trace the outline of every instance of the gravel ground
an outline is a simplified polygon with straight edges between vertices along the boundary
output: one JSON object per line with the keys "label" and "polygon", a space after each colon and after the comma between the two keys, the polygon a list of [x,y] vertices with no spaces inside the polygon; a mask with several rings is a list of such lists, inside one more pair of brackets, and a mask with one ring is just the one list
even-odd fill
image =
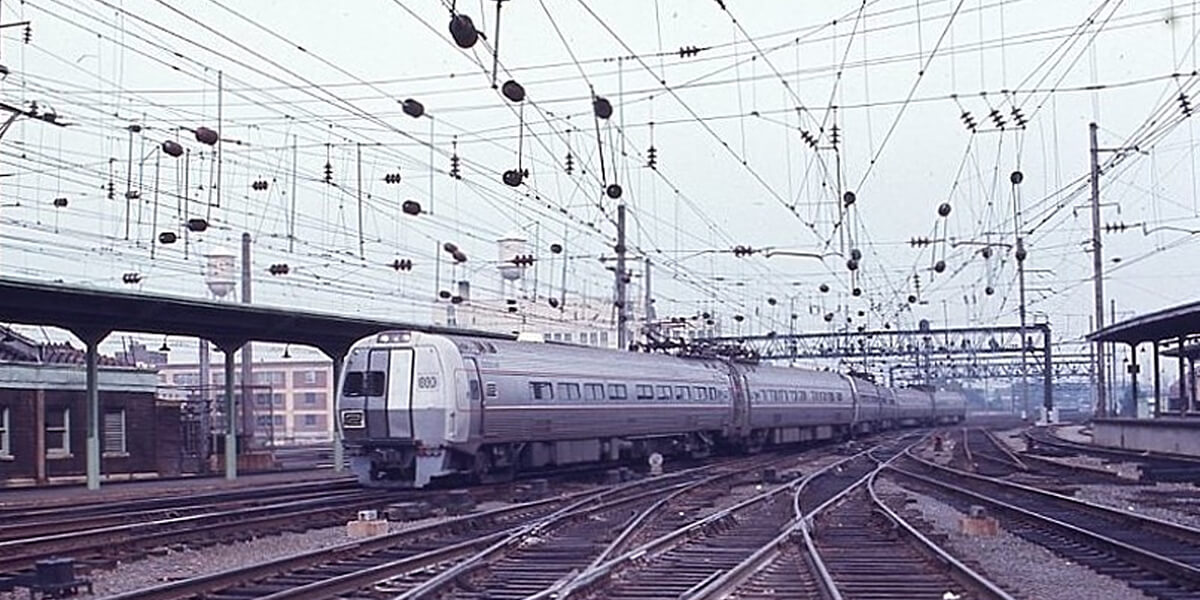
{"label": "gravel ground", "polygon": [[1079,456],[1061,457],[1045,456],[1046,459],[1068,465],[1081,466],[1113,473],[1119,477],[1136,481],[1140,478],[1140,466],[1135,463],[1111,463],[1101,458],[1081,455]]}
{"label": "gravel ground", "polygon": [[1022,435],[1026,428],[1022,428],[1000,431],[995,432],[997,438],[1007,445],[1013,452],[1021,452],[1025,451],[1027,446],[1025,437]]}
{"label": "gravel ground", "polygon": [[[907,505],[919,511],[934,533],[946,535],[945,547],[957,557],[1017,597],[1033,600],[1053,599],[1058,600],[1144,600],[1148,597],[1121,582],[1064,559],[1044,548],[1002,531],[994,537],[969,537],[958,533],[959,521],[964,515],[953,507],[930,497],[905,489],[886,479],[882,479],[876,484],[882,494],[903,494],[914,500]],[[926,534],[931,533],[927,528],[923,528]]]}
{"label": "gravel ground", "polygon": [[1191,484],[1175,483],[1159,483],[1152,486],[1133,486],[1087,485],[1081,486],[1076,494],[1077,498],[1184,525],[1200,529],[1200,490]]}
{"label": "gravel ground", "polygon": [[[82,594],[76,598],[102,597],[229,569],[299,553],[312,551],[354,541],[346,535],[345,526],[310,530],[303,533],[286,533],[218,546],[177,551],[162,549],[161,553],[91,574],[95,595]],[[436,522],[444,517],[436,517],[427,519],[390,523],[390,532],[396,532]],[[17,594],[0,592],[0,600],[24,600],[29,596],[24,592]],[[498,502],[485,502],[478,505],[479,510],[488,510],[505,505]]]}

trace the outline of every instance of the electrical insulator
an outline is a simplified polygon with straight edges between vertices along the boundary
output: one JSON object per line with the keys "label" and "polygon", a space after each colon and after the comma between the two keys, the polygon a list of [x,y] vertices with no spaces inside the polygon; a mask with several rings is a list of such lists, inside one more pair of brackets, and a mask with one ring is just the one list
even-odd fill
{"label": "electrical insulator", "polygon": [[648,153],[647,166],[652,169],[656,169],[657,163],[657,149],[653,146],[649,146]]}
{"label": "electrical insulator", "polygon": [[209,224],[204,218],[192,218],[187,221],[187,227],[189,231],[196,232],[198,233],[207,230]]}
{"label": "electrical insulator", "polygon": [[252,183],[252,189],[256,191],[264,191],[268,189],[269,185],[266,180],[257,180]]}
{"label": "electrical insulator", "polygon": [[693,57],[706,48],[701,48],[694,46],[686,46],[680,48],[678,52],[679,57],[683,58]]}
{"label": "electrical insulator", "polygon": [[998,129],[1005,129],[1006,123],[1002,115],[998,109],[992,109],[989,114],[989,116],[993,121]]}
{"label": "electrical insulator", "polygon": [[410,98],[402,101],[402,111],[406,114],[414,118],[419,118],[424,114],[425,108],[420,102]]}
{"label": "electrical insulator", "polygon": [[964,110],[960,117],[964,124],[970,132],[975,132],[977,128],[977,123],[974,118],[970,112]]}
{"label": "electrical insulator", "polygon": [[840,138],[840,129],[836,124],[832,126],[830,131],[831,135],[831,144],[835,146],[839,144]]}
{"label": "electrical insulator", "polygon": [[573,156],[569,151],[566,156],[565,165],[565,172],[568,174],[572,174],[574,170],[574,161]]}
{"label": "electrical insulator", "polygon": [[384,175],[383,180],[386,184],[397,184],[401,182],[401,173],[389,173]]}
{"label": "electrical insulator", "polygon": [[177,241],[178,237],[176,233],[168,231],[159,234],[158,239],[160,244],[168,245],[173,244]]}
{"label": "electrical insulator", "polygon": [[64,208],[68,206],[68,199],[65,197],[58,197],[53,200],[53,205],[57,208]]}
{"label": "electrical insulator", "polygon": [[31,43],[32,39],[32,31],[31,24],[26,24],[24,28],[23,36],[23,40],[25,44]]}
{"label": "electrical insulator", "polygon": [[597,96],[593,100],[594,113],[598,118],[606,120],[612,116],[613,112],[613,108],[609,100],[603,97]]}
{"label": "electrical insulator", "polygon": [[1184,115],[1190,117],[1193,111],[1188,97],[1185,93],[1181,92],[1178,98],[1179,103],[1182,111]]}
{"label": "electrical insulator", "polygon": [[413,261],[410,259],[396,259],[392,264],[393,269],[397,271],[411,271],[413,267]]}
{"label": "electrical insulator", "polygon": [[507,80],[501,87],[502,94],[509,100],[516,103],[522,102],[525,98],[526,92],[522,85],[512,80]]}
{"label": "electrical insulator", "polygon": [[131,272],[127,272],[122,275],[122,282],[126,284],[136,284],[141,283],[142,277],[139,273]]}
{"label": "electrical insulator", "polygon": [[951,212],[951,205],[948,203],[943,203],[939,205],[937,211],[938,215],[942,217],[947,217]]}
{"label": "electrical insulator", "polygon": [[284,263],[280,263],[278,264],[272,264],[268,270],[271,275],[287,275],[290,271],[290,266]]}
{"label": "electrical insulator", "polygon": [[405,200],[401,206],[402,211],[406,214],[415,216],[420,214],[422,209],[420,204],[418,202],[411,200]]}
{"label": "electrical insulator", "polygon": [[460,158],[455,152],[450,159],[451,165],[449,173],[452,178],[457,179],[461,179],[460,164]]}
{"label": "electrical insulator", "polygon": [[327,184],[332,184],[333,168],[330,162],[327,161],[324,167],[324,182]]}

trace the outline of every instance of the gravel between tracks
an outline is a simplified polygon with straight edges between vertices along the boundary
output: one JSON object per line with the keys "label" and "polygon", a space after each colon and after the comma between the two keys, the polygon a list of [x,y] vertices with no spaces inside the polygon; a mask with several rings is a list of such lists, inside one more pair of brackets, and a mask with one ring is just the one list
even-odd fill
{"label": "gravel between tracks", "polygon": [[[302,533],[286,533],[218,546],[172,551],[165,548],[158,554],[120,565],[112,569],[97,571],[90,575],[94,586],[94,595],[81,594],[75,598],[97,598],[144,588],[176,580],[203,575],[296,554],[334,546],[354,540],[346,535],[345,526],[309,530]],[[390,523],[390,532],[396,532],[440,521],[445,517],[435,517],[427,519]],[[0,600],[25,600],[27,593],[23,591],[18,594],[0,592]],[[485,502],[477,506],[480,511],[505,506],[498,502]]]}
{"label": "gravel between tracks", "polygon": [[[882,495],[903,494],[910,499],[906,506],[920,512],[927,524],[922,530],[928,535],[932,533],[945,536],[944,546],[956,556],[1017,597],[1038,600],[1053,598],[1057,600],[1147,600],[1148,597],[1120,582],[1060,557],[1046,549],[1003,531],[993,537],[966,536],[958,532],[959,522],[964,515],[953,507],[935,499],[906,489],[887,479],[880,479],[876,486]],[[902,506],[892,505],[903,515]]]}
{"label": "gravel between tracks", "polygon": [[1080,486],[1074,497],[1085,500],[1176,523],[1195,528],[1200,528],[1200,490],[1191,484],[1175,483],[1159,483],[1155,485],[1139,486],[1086,485]]}

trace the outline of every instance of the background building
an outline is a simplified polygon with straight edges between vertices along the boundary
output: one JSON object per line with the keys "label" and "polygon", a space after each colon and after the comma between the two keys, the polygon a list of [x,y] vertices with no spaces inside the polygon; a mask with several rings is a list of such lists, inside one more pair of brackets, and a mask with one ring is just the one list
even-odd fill
{"label": "background building", "polygon": [[[301,359],[283,359],[274,361],[257,361],[253,363],[254,380],[252,384],[254,437],[261,445],[328,441],[332,439],[332,423],[331,416],[333,397],[332,364],[329,360]],[[206,403],[218,410],[223,403],[224,362],[216,359],[210,370],[210,381],[201,383],[198,363],[165,364],[158,368],[160,396],[184,399],[192,403]],[[240,403],[241,389],[240,363],[235,373],[235,395]]]}

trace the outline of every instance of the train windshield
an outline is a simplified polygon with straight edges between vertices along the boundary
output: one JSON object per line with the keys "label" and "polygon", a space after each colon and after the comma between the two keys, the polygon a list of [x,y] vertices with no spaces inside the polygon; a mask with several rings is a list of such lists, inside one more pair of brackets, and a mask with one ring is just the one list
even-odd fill
{"label": "train windshield", "polygon": [[384,371],[356,371],[347,373],[343,387],[343,395],[348,397],[369,396],[380,396],[384,394],[385,376]]}

